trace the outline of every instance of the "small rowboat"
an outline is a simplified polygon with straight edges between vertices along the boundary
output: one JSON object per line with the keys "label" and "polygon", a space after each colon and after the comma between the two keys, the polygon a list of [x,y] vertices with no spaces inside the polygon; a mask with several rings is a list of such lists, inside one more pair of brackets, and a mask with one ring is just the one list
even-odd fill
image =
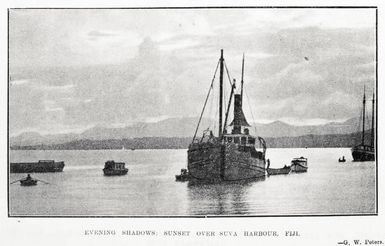
{"label": "small rowboat", "polygon": [[176,179],[176,181],[185,181],[189,180],[190,176],[187,170],[188,169],[181,169],[181,174],[177,175],[175,175]]}
{"label": "small rowboat", "polygon": [[270,168],[270,162],[268,159],[268,163],[267,168],[266,170],[268,175],[276,175],[285,174],[289,174],[291,170],[291,167],[290,166],[286,166],[286,165],[282,168]]}
{"label": "small rowboat", "polygon": [[23,186],[33,186],[37,185],[38,180],[39,181],[46,184],[50,184],[48,182],[41,180],[32,178],[29,173],[27,176],[28,177],[18,180],[16,180],[10,183],[13,184],[17,182],[20,182],[20,185]]}
{"label": "small rowboat", "polygon": [[23,186],[32,186],[37,185],[38,180],[32,179],[33,178],[29,179],[20,180],[20,185]]}

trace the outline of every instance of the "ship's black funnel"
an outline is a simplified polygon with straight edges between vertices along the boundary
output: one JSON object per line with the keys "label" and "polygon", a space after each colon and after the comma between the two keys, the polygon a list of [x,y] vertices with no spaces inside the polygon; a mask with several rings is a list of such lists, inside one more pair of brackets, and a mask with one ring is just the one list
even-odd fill
{"label": "ship's black funnel", "polygon": [[234,118],[230,125],[231,126],[233,126],[233,130],[232,133],[235,134],[240,134],[241,132],[241,126],[250,126],[247,121],[244,115],[242,108],[242,99],[240,94],[235,94],[234,97]]}

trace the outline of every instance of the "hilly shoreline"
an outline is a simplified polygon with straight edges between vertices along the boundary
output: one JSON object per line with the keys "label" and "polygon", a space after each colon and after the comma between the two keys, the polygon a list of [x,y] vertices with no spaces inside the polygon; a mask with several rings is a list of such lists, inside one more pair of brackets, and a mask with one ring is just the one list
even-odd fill
{"label": "hilly shoreline", "polygon": [[[66,150],[115,149],[186,149],[192,140],[191,133],[195,130],[197,118],[171,118],[165,120],[153,123],[137,123],[130,126],[119,128],[111,128],[99,126],[93,127],[79,134],[73,133],[44,135],[34,132],[23,133],[15,137],[9,138],[10,149],[14,150],[29,149]],[[266,124],[254,124],[254,127],[250,127],[251,134],[261,136],[266,140],[268,148],[335,147],[350,147],[355,145],[360,142],[361,137],[361,133],[357,131],[358,119],[353,118],[343,122],[335,122],[321,125],[303,126],[294,126],[283,122],[277,121]],[[213,122],[209,119],[203,119],[201,125],[206,126]],[[367,135],[371,131],[366,131]]]}
{"label": "hilly shoreline", "polygon": [[[122,139],[94,140],[83,139],[60,144],[39,145],[11,146],[10,150],[89,150],[112,149],[187,149],[192,140],[192,137],[186,137],[182,138],[174,137],[170,138],[162,137],[143,137],[145,138]],[[351,147],[360,142],[361,136],[360,132],[349,134],[327,135],[308,135],[296,137],[290,137],[268,138],[265,139],[268,148],[316,148]],[[366,139],[369,139],[369,133],[366,133]]]}

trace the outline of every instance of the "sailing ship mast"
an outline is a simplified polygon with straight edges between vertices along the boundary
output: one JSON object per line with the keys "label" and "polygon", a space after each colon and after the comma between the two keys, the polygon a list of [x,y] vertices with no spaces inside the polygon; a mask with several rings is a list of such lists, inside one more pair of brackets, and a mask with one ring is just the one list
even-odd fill
{"label": "sailing ship mast", "polygon": [[374,114],[375,100],[375,96],[373,91],[372,106],[372,122],[371,137],[371,146],[374,147]]}
{"label": "sailing ship mast", "polygon": [[372,106],[372,121],[371,128],[372,126],[371,133],[371,141],[369,145],[369,143],[365,144],[365,115],[366,109],[365,105],[366,103],[366,99],[365,86],[364,88],[362,118],[362,137],[361,144],[353,147],[352,152],[353,160],[362,162],[367,161],[375,161],[374,137],[374,95],[373,93]]}
{"label": "sailing ship mast", "polygon": [[244,79],[243,81],[244,75],[244,53],[243,55],[242,66],[242,70],[241,85],[241,104],[243,101],[243,89]]}
{"label": "sailing ship mast", "polygon": [[222,114],[223,108],[222,110],[223,104],[223,78],[224,62],[223,53],[223,49],[221,49],[220,66],[220,70],[219,89],[219,130],[218,135],[219,139],[222,139],[223,134],[222,129]]}
{"label": "sailing ship mast", "polygon": [[364,88],[363,104],[363,112],[362,119],[363,117],[362,130],[362,146],[366,145],[365,144],[365,140],[364,142],[365,138],[364,136],[365,134],[365,99],[366,101],[365,96],[365,86]]}
{"label": "sailing ship mast", "polygon": [[[242,109],[242,95],[235,93],[235,79],[232,83],[223,55],[223,49],[221,53],[209,91],[210,93],[218,66],[220,68],[219,87],[219,129],[218,137],[214,137],[210,131],[210,136],[205,138],[205,132],[203,132],[203,138],[199,141],[195,141],[196,133],[202,116],[202,112],[197,126],[192,143],[189,145],[187,153],[188,165],[187,167],[189,175],[192,179],[216,181],[230,181],[252,179],[265,176],[266,169],[265,152],[266,148],[263,139],[258,136],[258,140],[263,144],[263,151],[258,151],[255,145],[256,141],[256,137],[250,135],[247,127],[250,126],[247,122]],[[226,109],[224,94],[224,72],[226,72],[231,86],[231,91],[229,101]],[[231,134],[226,129],[232,98],[234,96],[234,118],[231,124],[232,128]],[[203,109],[204,111],[207,101],[207,95]],[[244,70],[244,60],[241,68]],[[243,80],[243,70],[242,72],[242,82]],[[244,126],[244,131],[241,130]]]}

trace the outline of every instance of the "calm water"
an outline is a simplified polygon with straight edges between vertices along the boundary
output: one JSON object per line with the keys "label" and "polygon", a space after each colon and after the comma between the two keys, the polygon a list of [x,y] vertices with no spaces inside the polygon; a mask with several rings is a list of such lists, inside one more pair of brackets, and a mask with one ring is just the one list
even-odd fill
{"label": "calm water", "polygon": [[[267,156],[271,161],[271,167],[281,167],[295,157],[304,156],[308,158],[309,169],[307,173],[272,176],[257,181],[216,184],[194,184],[187,182],[175,182],[175,176],[187,163],[187,150],[134,150],[54,151],[11,151],[10,156],[11,161],[36,161],[40,159],[64,160],[66,165],[63,173],[36,173],[31,176],[51,183],[47,184],[40,183],[32,187],[22,187],[17,183],[9,186],[10,211],[11,215],[144,215],[232,215],[236,214],[251,215],[295,215],[375,213],[376,207],[375,162],[360,163],[351,161],[350,149],[343,149],[268,149]],[[125,161],[129,171],[127,175],[118,177],[104,177],[102,170],[105,160]],[[10,182],[25,177],[25,174],[10,174]],[[338,163],[338,158],[344,154],[347,159],[347,163]]]}

